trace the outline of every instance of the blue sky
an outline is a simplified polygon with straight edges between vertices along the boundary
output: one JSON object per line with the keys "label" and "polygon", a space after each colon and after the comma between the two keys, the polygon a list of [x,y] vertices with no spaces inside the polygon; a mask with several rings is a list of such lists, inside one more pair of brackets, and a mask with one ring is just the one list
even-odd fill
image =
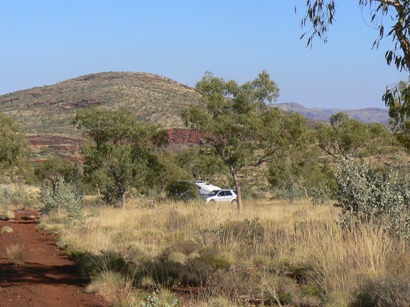
{"label": "blue sky", "polygon": [[[0,50],[0,94],[33,87],[52,84],[86,74],[107,71],[133,71],[160,74],[192,87],[209,70],[219,77],[236,80],[241,83],[255,78],[260,71],[267,70],[280,88],[279,102],[297,102],[308,107],[349,108],[384,107],[381,97],[386,86],[407,79],[407,74],[399,72],[385,63],[384,54],[391,45],[391,38],[385,39],[378,50],[371,50],[378,31],[365,24],[370,19],[368,10],[361,10],[356,1],[337,0],[337,22],[330,32],[327,45],[315,40],[312,50],[305,47],[306,41],[298,39],[303,31],[299,25],[305,0],[161,0],[35,0],[3,1],[0,13],[0,33],[2,46]],[[295,2],[300,11],[295,15]]]}

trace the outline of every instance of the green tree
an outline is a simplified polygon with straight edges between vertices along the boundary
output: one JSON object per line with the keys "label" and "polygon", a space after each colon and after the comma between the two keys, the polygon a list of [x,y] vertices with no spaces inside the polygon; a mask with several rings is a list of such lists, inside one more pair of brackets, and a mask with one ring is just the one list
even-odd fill
{"label": "green tree", "polygon": [[301,116],[294,114],[288,115],[275,108],[265,105],[277,99],[279,92],[278,88],[267,72],[262,71],[255,80],[240,85],[232,80],[228,81],[215,77],[209,71],[196,86],[197,91],[203,95],[204,100],[202,105],[196,105],[186,108],[183,112],[183,118],[186,124],[192,128],[200,131],[210,151],[220,157],[228,169],[235,185],[238,195],[238,208],[241,212],[243,206],[240,179],[241,174],[247,167],[256,167],[271,161],[279,152],[289,147],[292,143],[297,144],[303,138],[303,134],[306,130],[305,120]]}
{"label": "green tree", "polygon": [[21,132],[21,126],[11,118],[9,116],[0,113],[0,171],[3,171],[19,164],[25,157],[28,152],[28,144],[25,137]]}
{"label": "green tree", "polygon": [[288,151],[283,153],[275,160],[270,163],[268,173],[268,181],[275,190],[278,197],[284,197],[292,201],[297,198],[304,198],[312,197],[315,203],[323,202],[331,193],[331,186],[325,165],[319,161],[320,153],[320,149],[316,146],[312,145],[315,140],[312,135],[311,139],[305,139],[306,143],[298,146],[294,146]]}
{"label": "green tree", "polygon": [[351,118],[346,114],[341,112],[331,116],[330,120],[330,124],[322,123],[317,126],[316,130],[320,148],[328,154],[337,159],[341,157],[345,157],[349,155],[354,155],[370,141],[370,135],[365,124]]}
{"label": "green tree", "polygon": [[400,142],[408,149],[410,149],[410,85],[402,80],[395,86],[387,89],[383,97],[384,100],[387,106],[389,106],[389,115],[391,119],[390,123],[395,134]]}
{"label": "green tree", "polygon": [[94,108],[80,110],[76,115],[74,122],[81,128],[90,140],[82,146],[82,152],[84,155],[84,172],[86,176],[100,188],[104,195],[106,201],[112,203],[120,199],[122,200],[122,206],[124,209],[126,201],[125,195],[132,187],[137,188],[148,184],[151,173],[157,169],[159,163],[153,152],[155,140],[159,135],[157,127],[148,123],[136,121],[134,117],[128,110],[122,109],[114,111]]}
{"label": "green tree", "polygon": [[385,155],[386,152],[393,152],[397,151],[401,147],[391,130],[384,125],[379,123],[367,123],[367,129],[370,135],[370,140],[366,147],[366,154],[371,157]]}
{"label": "green tree", "polygon": [[331,116],[330,120],[330,124],[324,123],[319,124],[316,129],[319,146],[322,150],[336,159],[340,159],[341,157],[356,156],[360,153],[371,156],[376,155],[385,146],[394,145],[394,139],[392,135],[384,125],[374,123],[366,124],[351,118],[342,111]]}
{"label": "green tree", "polygon": [[205,148],[197,147],[186,151],[178,155],[177,162],[180,167],[184,169],[191,174],[194,179],[199,180],[203,180],[215,182],[222,182],[224,186],[230,186],[230,176],[226,176],[224,175],[229,174],[229,170],[223,161],[220,156],[216,155],[211,151]]}
{"label": "green tree", "polygon": [[[410,43],[409,39],[410,35],[409,28],[410,30],[410,12],[409,8],[410,4],[410,0],[359,0],[358,3],[362,10],[368,8],[370,21],[378,30],[378,35],[373,43],[373,47],[378,47],[381,40],[386,36],[391,38],[393,42],[393,48],[385,52],[385,57],[388,64],[394,63],[397,69],[409,71],[410,65]],[[331,26],[335,22],[336,10],[336,0],[307,0],[305,7],[306,7],[301,23],[302,27],[312,26],[310,31],[303,34],[302,37],[308,34],[307,45],[311,46],[315,37],[318,37],[326,42],[327,40],[327,34]],[[386,18],[390,28],[385,30]]]}

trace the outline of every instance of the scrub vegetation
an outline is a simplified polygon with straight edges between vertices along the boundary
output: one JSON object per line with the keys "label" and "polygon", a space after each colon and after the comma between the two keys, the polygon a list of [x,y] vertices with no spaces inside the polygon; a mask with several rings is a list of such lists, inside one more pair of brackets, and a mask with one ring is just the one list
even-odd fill
{"label": "scrub vegetation", "polygon": [[78,262],[84,273],[91,274],[93,280],[87,291],[102,292],[114,304],[147,303],[153,295],[169,304],[176,302],[182,306],[190,303],[218,306],[217,301],[223,300],[226,305],[245,305],[254,303],[267,305],[286,304],[297,306],[357,306],[370,300],[381,305],[407,306],[410,301],[410,284],[408,278],[410,271],[409,244],[402,238],[389,236],[389,230],[382,225],[378,227],[365,223],[340,224],[339,219],[340,210],[329,203],[317,207],[308,201],[247,201],[243,211],[239,212],[229,205],[207,206],[200,202],[164,202],[148,206],[136,202],[122,210],[104,206],[88,207],[85,211],[86,218],[83,224],[66,226],[61,215],[49,215],[42,218],[41,228],[59,233],[59,245]]}
{"label": "scrub vegetation", "polygon": [[[83,135],[84,141],[78,153],[83,159],[72,161],[61,156],[51,158],[41,164],[27,163],[24,158],[28,151],[20,126],[5,114],[0,120],[9,123],[11,128],[0,126],[0,132],[6,141],[0,143],[0,208],[2,219],[13,219],[13,209],[34,207],[42,213],[40,229],[58,235],[58,244],[78,265],[81,272],[91,278],[86,292],[101,294],[112,306],[235,306],[252,305],[333,306],[410,306],[410,192],[407,148],[400,137],[383,125],[361,123],[343,113],[334,114],[328,123],[312,123],[297,115],[285,113],[266,103],[277,97],[278,89],[267,73],[263,71],[256,79],[241,85],[206,74],[197,87],[202,99],[185,109],[182,116],[186,124],[200,135],[200,144],[179,148],[168,146],[166,133],[157,125],[139,121],[131,111],[120,109],[84,108],[76,113],[73,123]],[[200,198],[194,182],[199,179],[208,180],[219,186],[236,189],[239,195],[238,205],[217,203],[208,205]],[[6,254],[15,264],[24,265],[24,247],[17,244],[7,248]]]}

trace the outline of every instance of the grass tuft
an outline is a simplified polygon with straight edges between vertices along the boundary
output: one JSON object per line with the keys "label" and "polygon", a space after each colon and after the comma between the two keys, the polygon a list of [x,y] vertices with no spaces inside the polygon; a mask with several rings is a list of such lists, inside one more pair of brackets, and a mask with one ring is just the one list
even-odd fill
{"label": "grass tuft", "polygon": [[15,264],[17,265],[21,265],[24,264],[24,246],[20,244],[16,243],[17,244],[12,244],[6,247],[6,254],[9,259]]}
{"label": "grass tuft", "polygon": [[120,302],[125,300],[131,296],[132,291],[132,282],[124,277],[121,273],[109,270],[100,272],[93,276],[91,282],[87,287],[85,291],[88,293],[95,293],[101,295],[110,303],[114,305]]}

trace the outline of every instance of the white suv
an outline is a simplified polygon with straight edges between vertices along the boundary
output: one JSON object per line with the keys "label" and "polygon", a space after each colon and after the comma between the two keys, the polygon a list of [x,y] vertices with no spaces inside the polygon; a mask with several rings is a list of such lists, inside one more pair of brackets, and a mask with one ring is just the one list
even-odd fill
{"label": "white suv", "polygon": [[228,202],[233,204],[237,202],[237,196],[235,192],[233,190],[229,189],[220,189],[222,190],[217,190],[213,191],[207,195],[206,199],[206,203],[207,203]]}

